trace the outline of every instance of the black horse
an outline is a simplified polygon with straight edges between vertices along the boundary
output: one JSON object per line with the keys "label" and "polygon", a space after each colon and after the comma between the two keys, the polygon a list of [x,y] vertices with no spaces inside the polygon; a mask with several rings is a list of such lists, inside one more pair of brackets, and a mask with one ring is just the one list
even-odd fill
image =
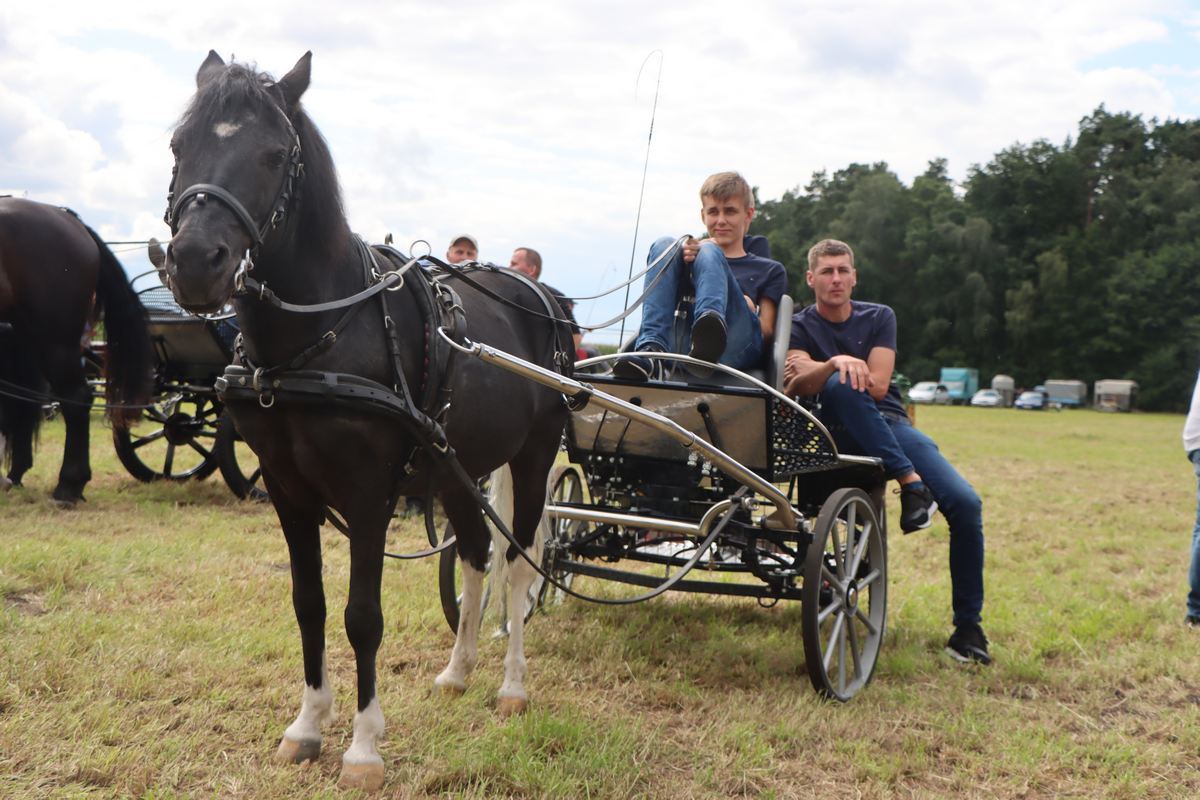
{"label": "black horse", "polygon": [[107,343],[105,377],[110,419],[118,426],[139,418],[139,409],[117,408],[116,404],[143,404],[149,399],[152,370],[152,353],[143,310],[116,258],[94,231],[65,209],[20,198],[4,197],[0,199],[0,381],[0,455],[6,442],[10,448],[8,480],[17,485],[32,465],[34,436],[40,419],[40,403],[27,398],[43,396],[46,383],[52,396],[59,400],[66,428],[65,451],[54,498],[60,505],[72,505],[83,498],[83,488],[90,479],[88,432],[92,392],[86,381],[82,352],[84,338],[102,312]]}
{"label": "black horse", "polygon": [[[435,458],[419,457],[414,475],[402,469],[419,437],[404,421],[365,405],[303,401],[303,392],[288,393],[289,375],[351,375],[385,386],[429,387],[428,340],[438,336],[417,293],[420,275],[410,271],[402,288],[375,296],[349,315],[350,306],[304,314],[280,306],[330,303],[357,294],[373,281],[364,274],[364,260],[382,272],[396,267],[366,249],[349,231],[328,147],[299,103],[310,81],[311,52],[279,81],[211,53],[197,72],[197,91],[174,132],[172,147],[176,161],[168,212],[173,234],[166,256],[165,279],[181,305],[193,311],[215,311],[232,296],[244,336],[245,364],[270,386],[277,375],[283,387],[251,398],[229,389],[225,400],[241,434],[257,455],[290,552],[293,603],[300,629],[306,687],[301,712],[284,734],[276,757],[297,763],[318,756],[322,723],[332,718],[333,697],[325,667],[325,606],[318,530],[329,506],[349,524],[351,566],[345,625],[357,661],[357,704],[352,743],[343,757],[342,785],[376,788],[383,782],[383,765],[376,746],[384,721],[376,695],[376,654],[384,631],[380,600],[385,534],[397,497],[435,488],[456,531],[464,575],[463,611],[451,660],[435,684],[460,693],[475,662],[482,578],[489,552],[489,532],[469,487],[435,468]],[[561,395],[471,359],[443,376],[452,402],[443,423],[448,442],[470,477],[479,477],[505,464],[510,468],[513,531],[528,552],[543,514],[547,479],[568,413]],[[469,336],[551,368],[570,345],[569,330],[550,320],[512,310],[478,287],[517,305],[546,312],[539,288],[495,271],[479,270],[471,282],[448,278],[460,297]],[[522,610],[533,572],[511,548],[510,642],[497,707],[505,714],[525,708]],[[398,353],[391,352],[387,325],[398,333]]]}

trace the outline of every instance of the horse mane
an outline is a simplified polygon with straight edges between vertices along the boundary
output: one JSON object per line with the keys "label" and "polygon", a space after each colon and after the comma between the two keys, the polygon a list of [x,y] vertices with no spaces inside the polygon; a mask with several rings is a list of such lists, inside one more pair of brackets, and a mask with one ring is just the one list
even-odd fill
{"label": "horse mane", "polygon": [[[298,197],[294,200],[297,217],[289,224],[297,224],[300,235],[314,237],[309,243],[319,255],[330,256],[346,245],[351,233],[346,219],[336,169],[326,141],[300,103],[289,116],[300,139],[304,172],[299,184]],[[275,86],[275,79],[268,73],[257,71],[253,66],[234,62],[223,71],[201,85],[176,125],[177,130],[186,125],[211,126],[238,110],[257,108],[269,103],[283,109],[284,105]]]}

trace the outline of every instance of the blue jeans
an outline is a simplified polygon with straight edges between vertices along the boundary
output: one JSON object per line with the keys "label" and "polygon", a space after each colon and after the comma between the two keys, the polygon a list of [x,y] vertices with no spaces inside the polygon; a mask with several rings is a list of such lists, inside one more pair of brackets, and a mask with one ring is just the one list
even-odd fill
{"label": "blue jeans", "polygon": [[915,470],[932,493],[948,523],[950,533],[949,559],[955,626],[980,622],[984,598],[984,542],[981,500],[973,488],[951,465],[931,438],[914,427],[906,416],[883,414],[871,396],[839,382],[837,372],[826,383],[821,393],[821,415],[841,451],[883,458],[886,477],[899,478]]}
{"label": "blue jeans", "polygon": [[1189,452],[1189,459],[1193,464],[1198,480],[1197,500],[1198,500],[1197,516],[1193,532],[1191,558],[1189,573],[1189,580],[1190,588],[1187,599],[1187,614],[1191,616],[1200,617],[1200,449]]}
{"label": "blue jeans", "polygon": [[[704,244],[692,265],[684,263],[681,247],[646,273],[644,286],[651,287],[644,300],[641,327],[634,349],[641,349],[647,345],[655,345],[666,352],[686,353],[690,350],[691,330],[685,325],[682,330],[675,331],[675,311],[680,299],[690,288],[694,289],[693,322],[709,310],[721,314],[727,326],[726,348],[718,362],[739,370],[758,366],[762,360],[763,346],[761,327],[758,317],[751,311],[722,251],[714,244]],[[676,241],[670,237],[663,237],[654,242],[650,249],[647,263],[652,263]]]}

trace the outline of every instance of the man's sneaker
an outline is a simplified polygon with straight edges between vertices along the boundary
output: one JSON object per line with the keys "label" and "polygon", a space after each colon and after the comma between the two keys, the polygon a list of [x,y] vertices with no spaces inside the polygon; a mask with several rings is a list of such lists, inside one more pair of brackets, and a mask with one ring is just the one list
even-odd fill
{"label": "man's sneaker", "polygon": [[[661,361],[633,354],[620,358],[613,366],[613,375],[623,380],[643,382],[648,380],[661,378]],[[638,352],[663,352],[658,348],[652,345],[640,348]]]}
{"label": "man's sneaker", "polygon": [[977,663],[985,665],[990,664],[992,660],[988,651],[988,640],[981,628],[976,622],[957,626],[955,631],[949,639],[945,648],[945,652],[956,660],[965,663]]}
{"label": "man's sneaker", "polygon": [[1188,614],[1185,620],[1185,624],[1191,629],[1200,630],[1200,616]]}
{"label": "man's sneaker", "polygon": [[[691,333],[691,345],[689,357],[711,362],[717,362],[723,354],[726,346],[727,333],[725,321],[717,311],[709,311],[700,315],[693,325]],[[711,369],[700,368],[689,365],[689,371],[701,378],[711,374]]]}
{"label": "man's sneaker", "polygon": [[918,481],[904,485],[899,488],[901,507],[900,524],[902,532],[906,534],[911,532],[929,527],[938,505],[928,487],[922,481]]}

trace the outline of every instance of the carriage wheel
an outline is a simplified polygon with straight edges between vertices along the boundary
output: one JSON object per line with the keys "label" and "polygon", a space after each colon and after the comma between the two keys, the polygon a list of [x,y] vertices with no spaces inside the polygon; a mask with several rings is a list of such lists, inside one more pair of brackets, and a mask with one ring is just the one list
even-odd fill
{"label": "carriage wheel", "polygon": [[860,488],[842,488],[831,494],[821,508],[806,557],[802,595],[802,627],[806,666],[814,688],[825,697],[845,702],[866,685],[873,675],[884,634],[886,615],[886,544],[883,530],[871,500]]}
{"label": "carriage wheel", "polygon": [[229,487],[238,498],[258,502],[266,502],[269,498],[262,479],[262,470],[256,455],[245,442],[229,414],[223,413],[217,423],[215,443],[215,456],[222,476]]}
{"label": "carriage wheel", "polygon": [[166,479],[176,481],[205,478],[218,467],[214,449],[217,421],[223,411],[220,401],[211,396],[177,393],[158,400],[149,408],[143,410],[141,418],[126,430],[113,429],[114,446],[119,460],[132,476],[144,482]]}
{"label": "carriage wheel", "polygon": [[[572,520],[557,520],[551,524],[549,537],[543,547],[542,564],[552,579],[570,589],[575,573],[558,568],[558,560],[569,558],[571,544],[587,531],[587,522]],[[551,488],[549,495],[553,503],[581,503],[583,499],[583,482],[581,472],[573,465],[559,465],[554,468],[549,481]],[[551,598],[560,603],[565,597],[564,593],[539,575],[534,581],[538,589],[538,606],[546,603]]]}

